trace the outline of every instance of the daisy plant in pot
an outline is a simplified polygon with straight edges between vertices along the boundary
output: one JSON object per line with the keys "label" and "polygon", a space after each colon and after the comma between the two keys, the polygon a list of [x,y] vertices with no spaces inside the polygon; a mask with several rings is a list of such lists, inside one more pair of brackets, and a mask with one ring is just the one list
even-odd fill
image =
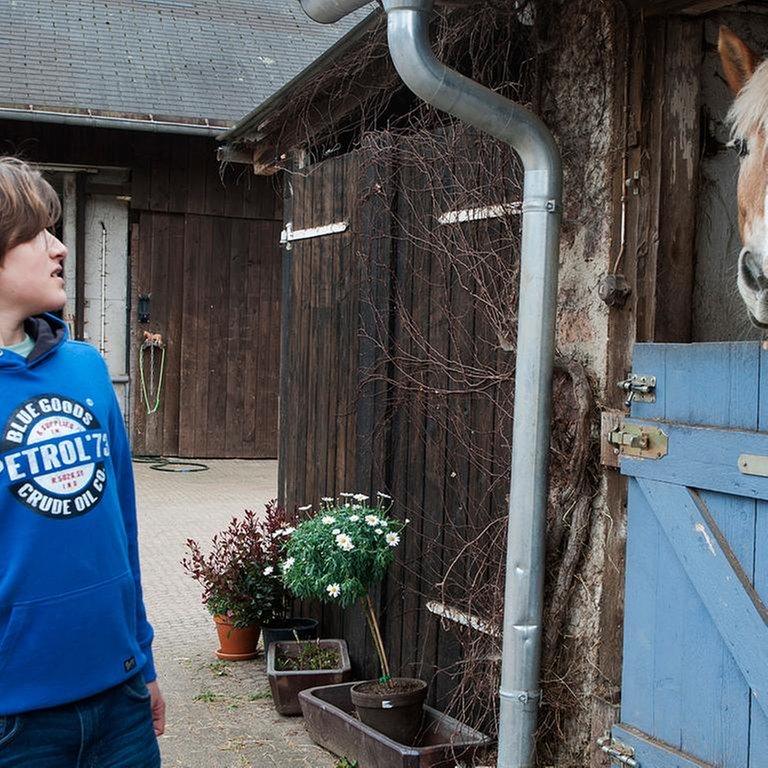
{"label": "daisy plant in pot", "polygon": [[359,602],[364,611],[380,663],[381,678],[352,685],[350,693],[360,718],[365,723],[404,744],[412,744],[420,727],[423,703],[426,695],[426,682],[417,679],[392,677],[370,592],[383,578],[388,567],[393,561],[407,521],[398,520],[391,515],[392,499],[381,492],[374,503],[364,494],[341,493],[338,498],[324,497],[319,511],[298,524],[284,548],[285,559],[281,564],[284,584],[298,599],[313,599],[339,604],[343,609]]}

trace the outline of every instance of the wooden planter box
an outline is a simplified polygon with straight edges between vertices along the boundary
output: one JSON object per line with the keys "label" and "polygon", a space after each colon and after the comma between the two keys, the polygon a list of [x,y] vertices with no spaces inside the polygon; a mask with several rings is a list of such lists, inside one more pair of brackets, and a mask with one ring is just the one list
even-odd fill
{"label": "wooden planter box", "polygon": [[300,715],[302,712],[298,697],[299,692],[309,688],[346,682],[351,679],[351,666],[346,641],[339,639],[325,639],[317,641],[321,648],[335,648],[339,651],[340,665],[337,669],[319,670],[280,671],[276,669],[275,661],[278,653],[285,656],[297,656],[299,644],[294,641],[279,641],[270,644],[267,656],[267,673],[275,707],[278,713],[285,715]]}
{"label": "wooden planter box", "polygon": [[337,755],[346,757],[351,761],[357,760],[363,768],[454,768],[462,759],[470,765],[475,755],[480,756],[492,743],[489,737],[428,706],[424,706],[424,729],[415,746],[407,746],[396,742],[362,723],[356,718],[350,696],[352,682],[305,690],[298,694],[307,729],[313,741]]}

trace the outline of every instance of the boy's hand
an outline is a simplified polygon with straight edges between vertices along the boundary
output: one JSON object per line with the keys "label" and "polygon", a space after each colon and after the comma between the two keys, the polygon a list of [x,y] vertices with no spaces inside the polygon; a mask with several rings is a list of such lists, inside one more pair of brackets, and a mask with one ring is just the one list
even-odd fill
{"label": "boy's hand", "polygon": [[146,684],[151,696],[151,704],[154,730],[157,736],[163,735],[165,728],[165,711],[166,707],[165,702],[157,681],[152,681]]}

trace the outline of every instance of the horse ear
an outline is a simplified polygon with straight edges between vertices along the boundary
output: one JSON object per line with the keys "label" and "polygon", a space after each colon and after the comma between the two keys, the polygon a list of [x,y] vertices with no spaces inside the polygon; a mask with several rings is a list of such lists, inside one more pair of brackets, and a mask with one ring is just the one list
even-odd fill
{"label": "horse ear", "polygon": [[742,88],[752,75],[760,62],[760,57],[739,37],[726,26],[721,25],[719,29],[718,50],[728,84],[734,94],[738,94]]}

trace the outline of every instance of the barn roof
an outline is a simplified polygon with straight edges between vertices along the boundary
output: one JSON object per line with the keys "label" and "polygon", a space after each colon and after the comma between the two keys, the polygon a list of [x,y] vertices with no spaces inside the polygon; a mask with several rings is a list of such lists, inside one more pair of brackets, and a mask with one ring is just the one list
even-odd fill
{"label": "barn roof", "polygon": [[370,13],[366,7],[336,25],[320,25],[307,18],[296,0],[53,0],[0,0],[3,22],[0,28],[0,116],[31,119],[61,115],[61,122],[71,122],[79,116],[92,123],[123,118],[167,127],[173,123],[227,128],[290,81]]}

